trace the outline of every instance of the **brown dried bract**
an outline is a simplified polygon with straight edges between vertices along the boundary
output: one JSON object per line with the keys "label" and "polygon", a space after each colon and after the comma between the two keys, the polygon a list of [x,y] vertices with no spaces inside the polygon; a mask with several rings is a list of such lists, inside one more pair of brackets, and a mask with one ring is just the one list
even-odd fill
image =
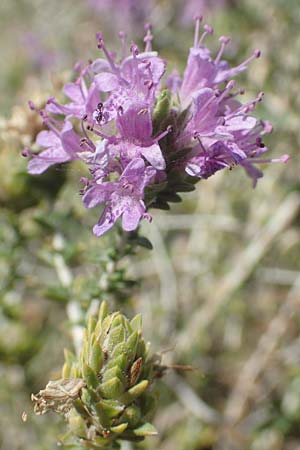
{"label": "brown dried bract", "polygon": [[129,387],[130,387],[136,384],[137,381],[141,373],[142,367],[142,362],[143,362],[141,357],[139,357],[132,365],[130,369],[129,378],[129,383],[128,381]]}
{"label": "brown dried bract", "polygon": [[65,414],[69,412],[73,405],[73,401],[79,397],[81,390],[85,385],[84,380],[79,378],[70,378],[68,379],[61,379],[54,381],[49,381],[44,390],[42,390],[36,395],[32,394],[31,399],[34,404],[34,412],[38,415],[44,414],[48,411],[51,410],[56,412]]}

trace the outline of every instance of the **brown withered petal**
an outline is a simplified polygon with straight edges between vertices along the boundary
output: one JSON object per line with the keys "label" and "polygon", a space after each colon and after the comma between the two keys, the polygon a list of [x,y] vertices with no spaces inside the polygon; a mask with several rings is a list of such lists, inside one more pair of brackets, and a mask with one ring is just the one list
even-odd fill
{"label": "brown withered petal", "polygon": [[34,404],[34,412],[38,415],[44,414],[50,410],[60,413],[66,414],[73,407],[73,401],[79,397],[81,390],[85,385],[84,380],[79,378],[70,378],[68,379],[61,379],[54,381],[49,381],[45,389],[40,391],[37,395],[32,394],[31,399]]}

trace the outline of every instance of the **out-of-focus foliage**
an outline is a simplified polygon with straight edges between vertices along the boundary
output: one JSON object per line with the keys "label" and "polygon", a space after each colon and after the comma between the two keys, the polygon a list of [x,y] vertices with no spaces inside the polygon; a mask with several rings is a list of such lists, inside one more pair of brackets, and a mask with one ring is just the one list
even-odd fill
{"label": "out-of-focus foliage", "polygon": [[[201,369],[186,373],[179,372],[167,375],[161,383],[160,406],[155,421],[160,436],[147,440],[143,446],[147,448],[186,450],[214,449],[219,450],[297,450],[300,445],[300,371],[299,332],[300,236],[299,223],[300,201],[299,189],[300,33],[300,10],[298,0],[240,0],[208,13],[217,34],[231,34],[234,43],[227,50],[230,60],[237,61],[259,46],[264,56],[242,77],[248,96],[264,89],[263,115],[273,122],[275,130],[267,142],[274,155],[290,153],[289,165],[268,167],[256,190],[235,170],[225,176],[219,174],[195,192],[184,195],[184,202],[169,213],[157,213],[152,224],[143,228],[141,232],[151,240],[154,250],[133,252],[135,236],[125,237],[118,231],[98,240],[89,231],[98,214],[84,211],[77,191],[78,165],[55,170],[42,178],[28,178],[20,151],[34,139],[40,125],[26,108],[26,99],[44,102],[53,85],[58,88],[68,76],[64,71],[78,59],[87,60],[96,54],[94,36],[96,31],[103,28],[115,40],[116,32],[108,14],[96,14],[86,1],[3,0],[0,5],[2,75],[1,80],[1,118],[0,179],[0,374],[0,441],[2,450],[39,450],[56,448],[56,439],[65,428],[55,415],[34,418],[29,393],[38,391],[51,378],[59,377],[63,346],[70,346],[73,326],[82,323],[85,313],[96,308],[99,300],[105,297],[111,305],[132,316],[137,312],[143,313],[145,333],[155,350],[164,352],[162,361],[193,365]],[[166,0],[156,3],[151,12],[156,46],[180,64],[193,34],[180,21],[182,6],[179,1],[175,10]],[[22,424],[21,414],[26,409],[28,421]]]}

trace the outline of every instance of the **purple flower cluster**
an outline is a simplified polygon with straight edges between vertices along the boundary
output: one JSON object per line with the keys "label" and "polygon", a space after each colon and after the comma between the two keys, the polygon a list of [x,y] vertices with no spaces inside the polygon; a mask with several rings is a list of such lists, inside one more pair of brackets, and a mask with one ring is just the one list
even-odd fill
{"label": "purple flower cluster", "polygon": [[[255,164],[272,161],[260,158],[267,150],[262,140],[263,135],[271,132],[272,128],[269,123],[255,118],[251,113],[262,99],[262,92],[251,102],[243,104],[238,99],[242,91],[235,88],[236,83],[232,78],[244,71],[252,60],[261,56],[257,49],[248,59],[233,69],[222,58],[225,47],[229,42],[229,38],[221,36],[219,53],[215,58],[204,44],[205,37],[214,32],[210,26],[204,24],[204,31],[200,37],[201,17],[196,17],[194,44],[190,51],[185,71],[182,80],[178,72],[174,72],[162,82],[167,63],[152,50],[151,26],[147,26],[144,51],[140,52],[136,44],[131,44],[128,55],[125,33],[119,33],[122,45],[122,57],[118,58],[107,49],[101,34],[97,34],[98,47],[106,57],[90,62],[87,67],[76,66],[77,80],[64,86],[66,101],[62,103],[52,97],[48,100],[45,110],[37,110],[48,129],[37,136],[37,144],[45,149],[38,154],[32,154],[28,148],[23,151],[24,156],[32,156],[27,166],[30,174],[40,174],[52,165],[80,159],[88,166],[90,177],[80,179],[85,184],[81,191],[86,208],[92,208],[100,204],[104,206],[99,222],[94,227],[94,232],[98,237],[112,227],[118,218],[122,216],[122,227],[127,231],[135,230],[142,218],[151,218],[147,211],[150,206],[166,207],[168,201],[179,201],[178,192],[191,190],[197,180],[208,178],[220,170],[241,165],[252,178],[254,185],[262,175]],[[276,161],[286,162],[289,157],[285,155]],[[37,108],[30,102],[31,109]]]}

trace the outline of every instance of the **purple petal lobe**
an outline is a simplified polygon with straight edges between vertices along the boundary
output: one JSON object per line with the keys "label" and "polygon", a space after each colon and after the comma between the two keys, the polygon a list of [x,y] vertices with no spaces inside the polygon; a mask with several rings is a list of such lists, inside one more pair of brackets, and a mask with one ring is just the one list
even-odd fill
{"label": "purple petal lobe", "polygon": [[131,231],[136,229],[143,214],[145,212],[141,205],[133,205],[132,206],[126,209],[123,214],[122,219],[122,226],[125,231]]}
{"label": "purple petal lobe", "polygon": [[120,83],[120,82],[116,75],[109,73],[105,73],[105,72],[99,74],[95,76],[95,81],[97,86],[100,91],[105,92],[109,92],[114,90],[118,88]]}
{"label": "purple petal lobe", "polygon": [[108,200],[110,196],[114,189],[114,183],[110,182],[105,182],[107,183],[102,183],[101,185],[97,185],[91,188],[87,191],[83,197],[83,202],[86,208],[92,208],[99,204]]}
{"label": "purple petal lobe", "polygon": [[155,168],[159,170],[163,170],[166,168],[166,164],[164,159],[160,148],[158,144],[154,144],[148,147],[142,147],[141,149],[141,153],[151,165]]}

